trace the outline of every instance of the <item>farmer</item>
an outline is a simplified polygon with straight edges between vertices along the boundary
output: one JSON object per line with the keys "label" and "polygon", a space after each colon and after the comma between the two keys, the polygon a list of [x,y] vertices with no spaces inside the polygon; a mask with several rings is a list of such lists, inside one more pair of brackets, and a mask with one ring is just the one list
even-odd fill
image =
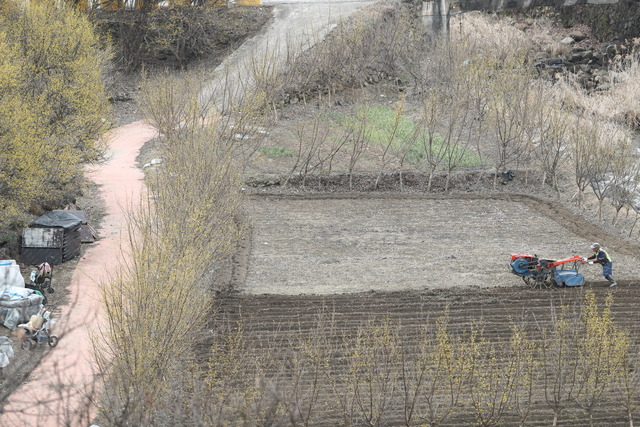
{"label": "farmer", "polygon": [[612,261],[610,256],[601,247],[599,243],[592,243],[591,248],[595,254],[587,258],[589,260],[594,260],[589,262],[590,264],[594,263],[598,263],[602,265],[603,269],[603,275],[610,283],[610,287],[618,286],[612,274]]}

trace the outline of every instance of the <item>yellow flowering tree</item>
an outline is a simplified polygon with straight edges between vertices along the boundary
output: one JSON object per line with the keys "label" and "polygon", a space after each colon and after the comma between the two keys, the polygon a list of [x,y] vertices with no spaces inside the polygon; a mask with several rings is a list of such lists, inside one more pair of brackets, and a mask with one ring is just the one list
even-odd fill
{"label": "yellow flowering tree", "polygon": [[585,294],[585,298],[582,318],[584,333],[579,343],[578,350],[577,386],[573,394],[573,399],[589,418],[590,425],[593,425],[593,416],[597,407],[607,402],[608,393],[621,375],[629,354],[630,336],[616,325],[611,310],[613,303],[613,297],[611,293],[606,296],[604,307],[600,311],[594,292],[590,290]]}
{"label": "yellow flowering tree", "polygon": [[24,9],[10,2],[4,3],[0,9],[0,96],[0,226],[25,222],[24,212],[34,203],[43,203],[63,197],[81,176],[81,167],[84,162],[98,159],[101,152],[99,137],[107,130],[109,106],[102,81],[102,73],[108,58],[100,48],[91,24],[75,10],[48,1],[32,2]]}

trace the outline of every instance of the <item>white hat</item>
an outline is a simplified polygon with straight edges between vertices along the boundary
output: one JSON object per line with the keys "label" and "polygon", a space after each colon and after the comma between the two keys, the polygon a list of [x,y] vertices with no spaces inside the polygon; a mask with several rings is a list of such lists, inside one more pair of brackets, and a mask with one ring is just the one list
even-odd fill
{"label": "white hat", "polygon": [[598,249],[600,248],[600,244],[598,243],[594,243],[591,245],[591,249]]}

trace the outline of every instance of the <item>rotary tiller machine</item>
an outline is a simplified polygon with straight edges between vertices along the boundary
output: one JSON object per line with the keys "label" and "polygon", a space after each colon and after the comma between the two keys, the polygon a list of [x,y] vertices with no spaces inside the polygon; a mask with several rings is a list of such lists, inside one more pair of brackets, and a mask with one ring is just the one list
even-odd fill
{"label": "rotary tiller machine", "polygon": [[521,277],[528,286],[532,288],[548,288],[554,286],[581,286],[585,284],[584,276],[578,272],[579,265],[586,262],[586,258],[576,255],[558,260],[540,259],[535,255],[523,254],[511,254],[511,272]]}

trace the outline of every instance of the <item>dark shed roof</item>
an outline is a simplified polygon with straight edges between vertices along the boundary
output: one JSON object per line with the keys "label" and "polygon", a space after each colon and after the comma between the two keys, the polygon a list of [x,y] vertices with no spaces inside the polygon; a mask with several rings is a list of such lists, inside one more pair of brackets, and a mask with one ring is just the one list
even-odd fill
{"label": "dark shed roof", "polygon": [[86,224],[88,223],[88,219],[86,214],[85,211],[79,210],[65,210],[63,211],[58,210],[52,212],[67,212],[75,216],[82,221],[82,224]]}
{"label": "dark shed roof", "polygon": [[59,210],[52,211],[36,219],[31,225],[33,227],[37,227],[41,228],[48,227],[60,227],[66,230],[70,230],[82,224],[82,220],[69,211]]}

